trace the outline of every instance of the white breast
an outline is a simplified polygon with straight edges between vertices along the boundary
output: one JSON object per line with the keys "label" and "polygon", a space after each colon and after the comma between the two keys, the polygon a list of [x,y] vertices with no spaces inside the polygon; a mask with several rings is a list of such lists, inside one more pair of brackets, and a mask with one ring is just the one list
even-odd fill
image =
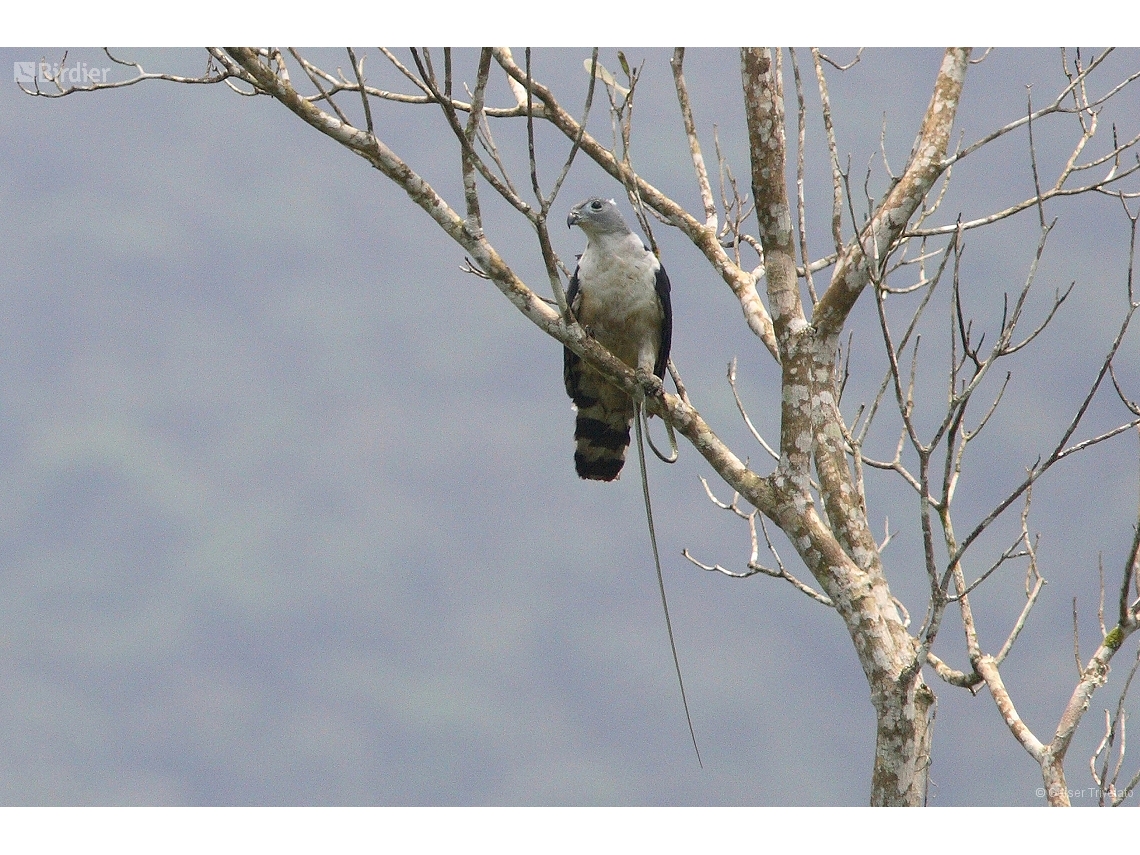
{"label": "white breast", "polygon": [[581,298],[577,310],[578,319],[600,343],[633,368],[642,367],[649,371],[653,369],[660,343],[663,312],[655,289],[657,272],[661,265],[634,234],[620,236],[605,235],[589,240],[578,266],[579,287]]}

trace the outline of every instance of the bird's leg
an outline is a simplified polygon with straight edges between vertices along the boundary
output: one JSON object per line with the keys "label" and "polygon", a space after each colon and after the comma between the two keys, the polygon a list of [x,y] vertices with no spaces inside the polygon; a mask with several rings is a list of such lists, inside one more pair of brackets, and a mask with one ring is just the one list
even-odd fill
{"label": "bird's leg", "polygon": [[653,372],[642,367],[638,367],[635,372],[638,385],[635,396],[635,402],[641,405],[646,398],[658,397],[663,394],[664,388],[663,382]]}
{"label": "bird's leg", "polygon": [[662,394],[664,390],[663,381],[652,372],[640,367],[636,372],[638,381],[646,395],[650,397],[656,397]]}
{"label": "bird's leg", "polygon": [[653,369],[657,361],[656,344],[646,340],[640,343],[635,372],[640,394],[636,400],[639,404],[644,402],[645,397],[656,398],[662,395],[664,388],[662,380],[655,375]]}
{"label": "bird's leg", "polygon": [[663,454],[656,446],[649,431],[648,422],[649,412],[645,405],[645,399],[664,395],[664,382],[654,374],[642,367],[636,368],[638,386],[634,391],[633,397],[637,416],[639,420],[639,430],[643,427],[650,447],[658,458],[664,462],[670,464],[675,463],[678,458],[678,448],[673,426],[665,419],[665,424],[671,447],[671,453],[667,455]]}

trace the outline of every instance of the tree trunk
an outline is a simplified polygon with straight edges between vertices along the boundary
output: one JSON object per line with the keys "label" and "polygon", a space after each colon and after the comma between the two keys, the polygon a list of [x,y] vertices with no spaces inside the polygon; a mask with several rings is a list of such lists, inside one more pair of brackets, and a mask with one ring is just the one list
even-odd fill
{"label": "tree trunk", "polygon": [[876,713],[876,743],[870,802],[872,806],[925,806],[927,795],[935,695],[917,675],[908,686],[898,685],[872,699]]}

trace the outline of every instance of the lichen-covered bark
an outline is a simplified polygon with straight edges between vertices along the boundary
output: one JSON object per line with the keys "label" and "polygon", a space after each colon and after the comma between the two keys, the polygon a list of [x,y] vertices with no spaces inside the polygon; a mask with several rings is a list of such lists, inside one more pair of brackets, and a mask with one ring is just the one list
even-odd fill
{"label": "lichen-covered bark", "polygon": [[911,679],[899,686],[898,690],[873,699],[876,711],[876,735],[875,758],[872,775],[871,804],[879,806],[917,806],[926,804],[932,741],[931,714],[935,699],[934,693],[920,680]]}
{"label": "lichen-covered bark", "polygon": [[[1129,605],[1125,596],[1120,603],[1119,623],[1109,631],[1081,673],[1081,678],[1069,699],[1052,740],[1048,745],[1042,746],[1029,731],[1027,737],[1022,735],[1018,728],[1029,730],[1019,718],[1010,724],[1011,729],[1031,755],[1040,762],[1048,803],[1053,806],[1069,806],[1070,802],[1063,763],[1066,754],[1081,719],[1091,703],[1093,693],[1107,681],[1110,662],[1125,640],[1140,629],[1140,609]],[[1133,555],[1130,565],[1136,562],[1140,549],[1140,530],[1133,544]],[[1134,571],[1126,573],[1123,591],[1127,591]]]}
{"label": "lichen-covered bark", "polygon": [[[878,805],[919,805],[925,800],[931,733],[928,715],[935,696],[922,681],[917,644],[904,627],[888,588],[863,504],[849,466],[834,374],[836,345],[849,311],[941,172],[967,64],[968,50],[950,49],[946,53],[915,149],[903,175],[863,230],[840,257],[831,283],[807,321],[795,269],[793,222],[786,184],[786,150],[782,88],[775,60],[767,49],[744,49],[741,54],[742,80],[750,146],[752,186],[766,267],[768,299],[782,364],[782,416],[779,465],[770,479],[776,507],[756,506],[780,525],[845,622],[868,682],[877,722],[871,802]],[[821,517],[811,485],[813,462],[825,518]]]}

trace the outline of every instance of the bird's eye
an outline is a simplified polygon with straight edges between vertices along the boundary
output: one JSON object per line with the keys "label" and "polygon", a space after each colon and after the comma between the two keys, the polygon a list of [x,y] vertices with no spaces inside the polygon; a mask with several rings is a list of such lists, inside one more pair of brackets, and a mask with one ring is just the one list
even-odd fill
{"label": "bird's eye", "polygon": [[598,211],[602,209],[602,202],[597,200],[591,203],[591,209]]}

